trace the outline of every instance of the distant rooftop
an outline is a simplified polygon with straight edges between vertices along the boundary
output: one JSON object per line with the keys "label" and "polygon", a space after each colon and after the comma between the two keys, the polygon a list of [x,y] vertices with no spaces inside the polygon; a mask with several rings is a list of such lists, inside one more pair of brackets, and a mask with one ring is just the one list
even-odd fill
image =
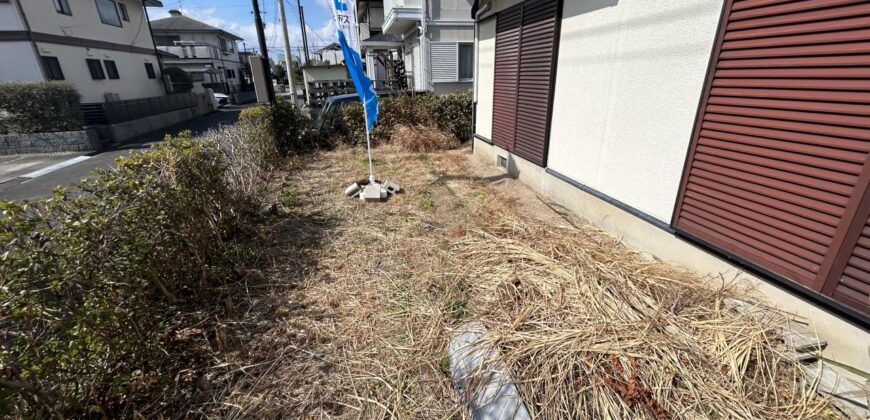
{"label": "distant rooftop", "polygon": [[226,37],[240,41],[244,39],[226,31],[188,17],[183,15],[179,10],[174,9],[169,11],[170,17],[151,21],[151,25],[153,32],[217,32]]}

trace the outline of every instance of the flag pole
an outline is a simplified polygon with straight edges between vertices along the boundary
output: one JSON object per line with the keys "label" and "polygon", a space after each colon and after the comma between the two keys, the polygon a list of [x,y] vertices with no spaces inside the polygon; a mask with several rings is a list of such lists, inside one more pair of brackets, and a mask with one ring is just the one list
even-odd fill
{"label": "flag pole", "polygon": [[369,182],[373,184],[375,183],[375,179],[373,173],[373,169],[371,147],[370,136],[368,120],[367,109],[363,103],[364,114],[365,120],[364,122],[366,130],[367,151],[368,155],[369,175]]}

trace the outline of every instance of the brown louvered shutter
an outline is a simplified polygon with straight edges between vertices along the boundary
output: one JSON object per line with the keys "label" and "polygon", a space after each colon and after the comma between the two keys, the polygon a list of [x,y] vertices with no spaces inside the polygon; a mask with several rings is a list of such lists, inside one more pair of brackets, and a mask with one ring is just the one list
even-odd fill
{"label": "brown louvered shutter", "polygon": [[[673,224],[679,230],[757,266],[850,304],[831,289],[838,279],[834,262],[838,254],[852,251],[844,243],[867,187],[868,177],[866,164],[870,143],[870,1],[789,1],[727,0],[691,145]],[[866,301],[858,310],[868,311]]]}
{"label": "brown louvered shutter", "polygon": [[844,251],[835,260],[831,279],[825,286],[823,292],[830,295],[837,300],[867,313],[870,306],[870,215],[867,214],[870,200],[865,196],[863,208],[863,218],[855,220],[852,228],[846,236]]}
{"label": "brown louvered shutter", "polygon": [[552,82],[554,67],[554,56],[558,13],[556,0],[533,0],[524,3],[519,64],[516,128],[516,135],[514,153],[540,166],[545,166],[548,129]]}
{"label": "brown louvered shutter", "polygon": [[530,0],[502,11],[497,14],[493,122],[493,142],[523,158],[541,166],[546,165],[546,158],[552,97],[552,84],[555,73],[555,63],[559,23],[559,2],[555,0]]}
{"label": "brown louvered shutter", "polygon": [[497,145],[510,151],[514,151],[514,146],[516,130],[517,94],[517,79],[519,64],[520,42],[520,35],[522,23],[522,4],[503,10],[497,15],[496,30],[493,112],[492,141]]}

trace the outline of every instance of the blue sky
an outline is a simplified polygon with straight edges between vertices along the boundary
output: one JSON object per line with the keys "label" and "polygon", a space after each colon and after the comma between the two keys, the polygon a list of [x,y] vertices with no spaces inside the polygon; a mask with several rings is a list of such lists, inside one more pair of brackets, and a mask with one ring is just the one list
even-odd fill
{"label": "blue sky", "polygon": [[[244,38],[248,49],[256,49],[258,45],[250,0],[162,0],[164,8],[147,8],[152,20],[167,17],[170,9],[180,9],[183,14]],[[329,0],[301,0],[306,20],[309,49],[313,52],[325,45],[337,40]],[[259,0],[260,9],[263,13],[263,20],[266,25],[265,35],[270,55],[273,59],[283,52],[283,43],[279,29],[276,0]],[[298,55],[297,48],[302,46],[297,5],[297,0],[283,0],[285,4],[291,48],[294,50],[294,55]]]}

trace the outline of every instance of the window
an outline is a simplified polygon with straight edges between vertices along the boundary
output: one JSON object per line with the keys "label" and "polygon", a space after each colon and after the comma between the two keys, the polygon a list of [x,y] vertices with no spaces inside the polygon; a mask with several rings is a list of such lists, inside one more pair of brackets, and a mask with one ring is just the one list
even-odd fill
{"label": "window", "polygon": [[474,55],[473,44],[459,44],[458,76],[460,80],[465,79],[473,79],[474,75],[473,73]]}
{"label": "window", "polygon": [[105,24],[121,27],[121,22],[115,0],[95,0],[101,21]]}
{"label": "window", "polygon": [[221,51],[223,52],[227,52],[228,50],[228,43],[226,39],[220,38],[219,37]]}
{"label": "window", "polygon": [[154,79],[156,78],[156,74],[152,63],[144,63],[147,75],[149,79]]}
{"label": "window", "polygon": [[204,80],[202,72],[199,72],[195,73],[190,73],[190,74],[192,81],[200,81],[200,82]]}
{"label": "window", "polygon": [[119,74],[115,62],[111,60],[104,60],[105,68],[109,79],[119,79]]}
{"label": "window", "polygon": [[118,7],[121,15],[122,20],[129,22],[130,20],[128,12],[126,5],[122,3],[118,3]]}
{"label": "window", "polygon": [[62,14],[71,15],[72,15],[68,0],[53,0],[54,5],[57,12]]}
{"label": "window", "polygon": [[230,69],[226,69],[225,72],[226,78],[232,78],[232,77],[231,73],[232,74]]}
{"label": "window", "polygon": [[44,69],[48,80],[64,80],[64,76],[59,63],[58,59],[55,57],[41,57]]}
{"label": "window", "polygon": [[105,79],[105,74],[102,65],[100,61],[95,59],[86,59],[87,64],[91,75],[92,79],[96,80],[100,80]]}

